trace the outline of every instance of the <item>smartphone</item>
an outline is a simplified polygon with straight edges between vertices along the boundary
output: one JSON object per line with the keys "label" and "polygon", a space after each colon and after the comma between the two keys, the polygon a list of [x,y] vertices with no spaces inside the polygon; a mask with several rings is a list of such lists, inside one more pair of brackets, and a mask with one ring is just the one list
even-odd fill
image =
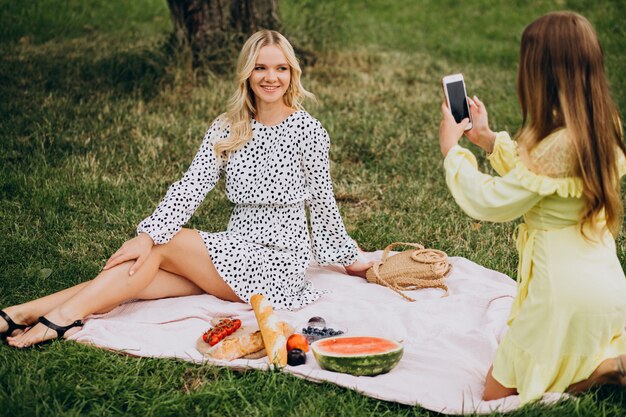
{"label": "smartphone", "polygon": [[470,130],[472,127],[472,121],[468,103],[466,89],[464,79],[462,73],[450,75],[442,77],[442,82],[447,104],[454,118],[457,123],[461,122],[464,118],[469,118],[470,122],[464,130]]}

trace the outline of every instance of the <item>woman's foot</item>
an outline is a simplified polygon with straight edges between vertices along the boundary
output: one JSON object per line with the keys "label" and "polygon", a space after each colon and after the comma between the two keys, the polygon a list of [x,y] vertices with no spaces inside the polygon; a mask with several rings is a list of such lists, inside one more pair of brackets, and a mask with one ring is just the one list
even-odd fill
{"label": "woman's foot", "polygon": [[27,327],[33,323],[23,314],[21,314],[20,309],[16,306],[12,306],[0,311],[0,336],[3,341],[6,337],[19,335],[25,332]]}
{"label": "woman's foot", "polygon": [[7,342],[12,346],[18,348],[23,348],[28,347],[53,339],[60,337],[68,337],[77,332],[82,325],[81,321],[63,314],[58,308],[50,312],[44,317],[39,319],[39,322],[27,331],[17,336],[7,338]]}

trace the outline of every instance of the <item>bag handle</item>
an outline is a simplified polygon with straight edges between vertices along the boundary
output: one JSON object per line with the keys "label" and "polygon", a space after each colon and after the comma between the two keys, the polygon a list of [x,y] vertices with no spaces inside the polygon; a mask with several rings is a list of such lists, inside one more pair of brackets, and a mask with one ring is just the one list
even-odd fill
{"label": "bag handle", "polygon": [[410,246],[415,248],[419,250],[424,250],[425,248],[423,245],[415,243],[403,242],[396,242],[387,246],[384,250],[382,258],[382,262],[386,261],[389,255],[390,250],[395,247],[400,245],[405,246]]}
{"label": "bag handle", "polygon": [[418,250],[411,254],[411,258],[416,261],[427,264],[433,264],[443,262],[447,260],[447,254],[441,250],[433,249],[422,249]]}

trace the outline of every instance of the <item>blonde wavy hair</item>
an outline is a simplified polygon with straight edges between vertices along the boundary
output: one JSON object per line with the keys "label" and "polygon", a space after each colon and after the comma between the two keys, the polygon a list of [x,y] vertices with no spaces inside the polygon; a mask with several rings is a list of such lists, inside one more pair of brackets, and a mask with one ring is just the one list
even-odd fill
{"label": "blonde wavy hair", "polygon": [[564,127],[572,141],[577,160],[575,170],[583,182],[583,196],[585,203],[580,219],[581,231],[585,225],[591,226],[593,232],[598,233],[596,221],[604,215],[608,229],[616,236],[621,226],[623,212],[618,163],[619,154],[626,154],[620,117],[617,107],[611,98],[603,64],[603,52],[596,34],[590,22],[581,15],[571,12],[553,12],[541,17],[529,25],[524,31],[522,37],[517,83],[517,90],[523,117],[522,127],[517,135],[518,142],[529,151],[548,135],[556,130]]}
{"label": "blonde wavy hair", "polygon": [[277,31],[267,30],[261,30],[250,36],[243,46],[238,59],[236,75],[236,89],[229,101],[226,113],[219,117],[230,125],[230,133],[228,137],[217,142],[214,148],[217,155],[227,158],[230,153],[242,148],[252,137],[251,119],[257,112],[254,92],[250,86],[249,79],[254,69],[261,48],[271,45],[277,46],[283,53],[289,65],[291,80],[283,99],[286,105],[297,110],[303,110],[302,102],[306,97],[314,98],[313,94],[304,89],[301,83],[301,69],[292,46],[286,38]]}

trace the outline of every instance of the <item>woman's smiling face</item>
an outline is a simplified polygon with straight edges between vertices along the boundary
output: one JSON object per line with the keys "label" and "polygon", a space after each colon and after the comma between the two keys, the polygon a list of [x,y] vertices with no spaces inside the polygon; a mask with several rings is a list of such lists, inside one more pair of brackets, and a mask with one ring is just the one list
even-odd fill
{"label": "woman's smiling face", "polygon": [[291,79],[291,70],[286,58],[281,49],[274,45],[269,45],[261,48],[251,75],[250,74],[249,82],[255,96],[257,106],[262,104],[269,105],[274,104],[281,100],[289,87]]}

